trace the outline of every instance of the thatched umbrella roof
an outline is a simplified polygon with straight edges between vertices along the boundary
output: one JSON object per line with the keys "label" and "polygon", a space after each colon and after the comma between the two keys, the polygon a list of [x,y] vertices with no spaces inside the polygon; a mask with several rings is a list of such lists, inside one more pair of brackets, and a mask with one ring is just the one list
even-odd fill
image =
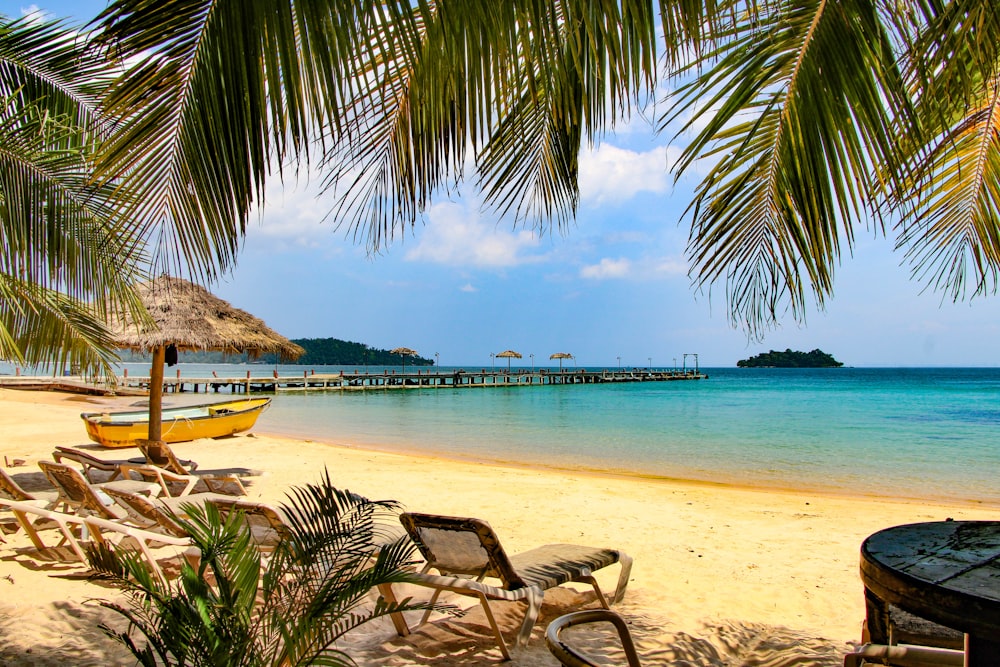
{"label": "thatched umbrella roof", "polygon": [[148,439],[154,452],[161,438],[163,371],[166,348],[172,344],[179,350],[210,350],[239,353],[246,352],[253,358],[272,351],[284,359],[294,359],[304,354],[304,349],[268,328],[263,321],[213,295],[205,288],[180,278],[162,276],[154,280],[139,284],[136,289],[155,326],[126,317],[109,323],[121,347],[153,352],[150,381]]}
{"label": "thatched umbrella roof", "polygon": [[510,370],[510,359],[513,358],[521,359],[522,355],[515,351],[509,349],[495,355],[498,358],[508,358],[508,373]]}
{"label": "thatched umbrella roof", "polygon": [[558,359],[560,366],[560,372],[562,369],[562,363],[563,359],[569,359],[574,358],[571,353],[561,352],[557,352],[550,355],[549,359]]}
{"label": "thatched umbrella roof", "polygon": [[404,347],[398,347],[390,350],[390,354],[400,354],[402,361],[402,370],[405,375],[405,360],[406,356],[418,356],[418,352],[410,348]]}
{"label": "thatched umbrella roof", "polygon": [[162,276],[154,280],[139,284],[135,289],[156,325],[153,329],[128,318],[110,323],[121,347],[151,352],[158,347],[173,344],[180,350],[208,350],[235,353],[247,353],[254,358],[266,353],[277,353],[280,358],[288,360],[296,359],[304,353],[304,349],[269,328],[263,321],[217,297],[201,286],[179,278]]}

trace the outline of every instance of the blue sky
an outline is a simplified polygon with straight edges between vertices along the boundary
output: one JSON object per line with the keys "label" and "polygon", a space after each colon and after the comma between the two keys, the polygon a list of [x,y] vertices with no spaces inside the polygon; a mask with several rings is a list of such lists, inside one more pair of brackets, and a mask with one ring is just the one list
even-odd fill
{"label": "blue sky", "polygon": [[[703,295],[692,290],[684,254],[689,226],[680,218],[690,198],[696,174],[675,184],[666,167],[677,151],[667,135],[655,136],[642,121],[635,121],[581,156],[581,203],[575,223],[567,233],[536,236],[481,215],[472,187],[451,198],[442,195],[413,231],[375,258],[324,218],[332,203],[316,198],[316,184],[272,181],[261,213],[253,218],[237,268],[212,291],[262,319],[287,337],[334,337],[386,348],[408,346],[446,366],[489,367],[491,354],[510,348],[524,354],[523,365],[548,363],[549,354],[564,351],[574,354],[580,367],[636,366],[671,366],[686,353],[698,353],[701,367],[733,366],[737,360],[771,349],[822,349],[851,366],[995,366],[999,364],[1000,303],[995,297],[953,304],[911,279],[890,241],[859,229],[853,254],[844,257],[837,271],[834,294],[824,311],[810,310],[803,325],[788,316],[759,343],[729,325],[723,289]],[[99,0],[37,4],[55,16],[90,19],[106,4]]]}

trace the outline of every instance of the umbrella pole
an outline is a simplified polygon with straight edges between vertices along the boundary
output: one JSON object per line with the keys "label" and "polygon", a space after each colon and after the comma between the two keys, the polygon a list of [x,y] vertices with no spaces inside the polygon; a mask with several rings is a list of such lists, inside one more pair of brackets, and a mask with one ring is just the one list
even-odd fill
{"label": "umbrella pole", "polygon": [[153,357],[151,371],[149,391],[149,418],[148,433],[149,447],[157,450],[154,454],[159,450],[158,444],[161,440],[162,434],[162,406],[163,384],[165,357],[165,346],[159,345],[153,351]]}

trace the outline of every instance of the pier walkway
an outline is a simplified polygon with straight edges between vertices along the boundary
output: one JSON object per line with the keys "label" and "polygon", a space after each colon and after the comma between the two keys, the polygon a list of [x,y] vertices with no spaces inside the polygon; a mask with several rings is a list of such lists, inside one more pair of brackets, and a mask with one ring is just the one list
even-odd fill
{"label": "pier walkway", "polygon": [[[305,369],[301,375],[273,374],[268,376],[254,375],[248,370],[245,377],[220,377],[213,372],[213,377],[182,377],[178,371],[177,377],[164,377],[164,392],[199,392],[256,393],[260,392],[380,390],[473,387],[516,387],[558,385],[700,380],[709,377],[697,370],[674,370],[640,369],[591,371],[586,369],[558,370],[469,371],[418,370],[403,372],[391,370],[376,372],[361,371],[320,374]],[[130,376],[126,373],[118,378],[117,388],[91,384],[81,377],[0,377],[0,387],[63,390],[102,389],[110,393],[133,393],[149,390],[149,376]]]}

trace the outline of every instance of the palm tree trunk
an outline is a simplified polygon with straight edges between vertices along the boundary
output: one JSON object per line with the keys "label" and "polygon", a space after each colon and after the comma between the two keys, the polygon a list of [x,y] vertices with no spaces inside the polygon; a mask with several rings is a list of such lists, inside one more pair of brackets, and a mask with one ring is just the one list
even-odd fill
{"label": "palm tree trunk", "polygon": [[151,446],[155,446],[161,440],[162,432],[162,403],[165,349],[165,345],[159,345],[153,351],[153,356],[149,389],[149,414],[148,437]]}

